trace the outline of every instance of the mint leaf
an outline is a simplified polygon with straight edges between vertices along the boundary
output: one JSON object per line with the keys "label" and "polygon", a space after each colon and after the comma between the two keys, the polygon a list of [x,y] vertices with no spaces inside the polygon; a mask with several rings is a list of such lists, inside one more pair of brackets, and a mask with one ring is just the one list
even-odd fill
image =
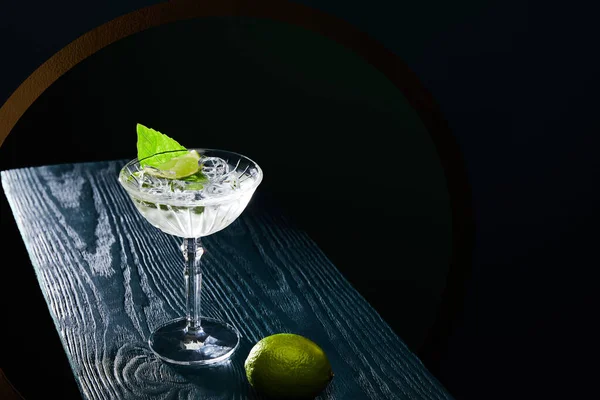
{"label": "mint leaf", "polygon": [[204,184],[203,183],[199,183],[193,182],[186,186],[186,189],[189,190],[201,190],[204,188]]}
{"label": "mint leaf", "polygon": [[198,172],[190,176],[186,177],[182,179],[183,181],[192,182],[194,182],[188,185],[187,184],[187,189],[190,190],[199,190],[203,189],[204,185],[204,184],[209,182],[208,178],[200,171],[198,171]]}
{"label": "mint leaf", "polygon": [[196,182],[202,183],[206,183],[209,181],[207,177],[200,171],[198,171],[198,172],[190,176],[186,177],[181,180],[185,181]]}
{"label": "mint leaf", "polygon": [[138,158],[142,167],[147,166],[151,166],[156,167],[175,157],[180,155],[187,150],[186,148],[173,139],[155,130],[138,123],[136,127],[137,133],[137,144]]}

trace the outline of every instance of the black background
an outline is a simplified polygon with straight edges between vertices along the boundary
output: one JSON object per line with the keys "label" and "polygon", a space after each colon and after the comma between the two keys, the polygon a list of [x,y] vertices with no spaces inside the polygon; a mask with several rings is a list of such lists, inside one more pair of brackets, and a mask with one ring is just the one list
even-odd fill
{"label": "black background", "polygon": [[[136,156],[136,125],[138,121],[169,134],[188,147],[225,148],[251,155],[265,171],[265,178],[252,202],[267,211],[277,203],[300,228],[307,230],[336,265],[414,351],[420,352],[435,320],[447,276],[452,243],[452,218],[446,178],[432,139],[419,118],[403,96],[384,76],[354,53],[317,34],[295,26],[252,18],[203,18],[164,25],[119,41],[80,63],[45,91],[21,118],[0,150],[0,169],[71,162],[87,162]],[[24,360],[34,355],[15,348],[9,354],[11,370],[27,370]],[[26,261],[12,269],[11,280],[22,281],[14,271],[23,272],[32,267]],[[5,340],[18,341],[21,333],[4,334]],[[8,234],[13,238],[20,236],[12,229]],[[14,286],[36,289],[34,284]],[[42,306],[31,308],[45,313]],[[14,319],[22,316],[15,310]]]}
{"label": "black background", "polygon": [[[435,373],[457,398],[593,398],[598,331],[595,327],[598,302],[597,284],[599,203],[598,116],[599,63],[596,55],[598,31],[594,10],[581,4],[507,0],[449,4],[439,1],[427,1],[416,4],[387,5],[377,2],[353,5],[322,1],[321,8],[346,19],[372,34],[407,61],[438,101],[462,149],[469,173],[477,227],[477,236],[469,294],[463,317],[449,341],[447,351]],[[41,5],[37,21],[21,6],[2,4],[3,53],[15,62],[3,63],[2,95],[4,99],[35,67],[74,37],[127,10],[116,11],[116,1],[112,11],[61,8],[55,13]],[[43,304],[40,293],[24,291],[9,300],[24,302],[37,296],[36,304]],[[72,22],[73,30],[49,22],[52,15]],[[2,209],[2,225],[11,216],[9,211]],[[21,275],[33,282],[33,271]],[[5,258],[3,266],[10,269],[11,263]],[[129,3],[134,10],[140,4]],[[8,303],[8,315],[14,312]],[[15,376],[21,383],[28,380]]]}

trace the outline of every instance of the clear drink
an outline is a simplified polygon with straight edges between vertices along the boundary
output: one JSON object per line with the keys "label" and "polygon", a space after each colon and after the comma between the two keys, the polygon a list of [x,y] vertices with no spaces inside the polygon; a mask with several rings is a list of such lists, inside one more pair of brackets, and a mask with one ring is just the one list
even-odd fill
{"label": "clear drink", "polygon": [[151,224],[166,233],[183,238],[197,238],[207,236],[225,228],[230,224],[241,214],[248,204],[253,193],[244,189],[248,186],[254,185],[255,178],[248,174],[242,175],[236,172],[236,178],[239,183],[239,189],[231,189],[232,193],[238,190],[244,191],[240,196],[214,204],[209,200],[218,199],[224,195],[215,196],[205,192],[202,198],[198,201],[193,200],[195,193],[191,191],[183,191],[179,193],[173,193],[170,188],[166,187],[165,192],[161,193],[154,188],[152,194],[157,200],[150,201],[131,195],[134,204],[138,210],[146,219]]}
{"label": "clear drink", "polygon": [[[148,340],[149,348],[163,361],[177,365],[210,365],[229,359],[240,343],[240,334],[234,327],[223,321],[200,315],[200,296],[203,279],[200,259],[204,251],[200,238],[210,235],[227,227],[243,212],[262,180],[262,170],[255,162],[244,156],[228,151],[204,149],[174,150],[176,156],[165,162],[170,168],[157,168],[135,159],[126,164],[120,172],[118,179],[139,212],[150,224],[163,232],[183,239],[182,249],[184,265],[184,278],[186,289],[186,316],[168,321],[154,329]],[[182,151],[190,153],[181,155]]]}

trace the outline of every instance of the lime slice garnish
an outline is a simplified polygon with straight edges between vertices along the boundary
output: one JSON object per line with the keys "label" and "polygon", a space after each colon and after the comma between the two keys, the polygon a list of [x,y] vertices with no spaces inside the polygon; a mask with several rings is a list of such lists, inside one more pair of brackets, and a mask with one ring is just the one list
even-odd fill
{"label": "lime slice garnish", "polygon": [[200,158],[200,156],[197,151],[193,150],[181,156],[175,157],[154,168],[145,168],[145,172],[158,177],[173,179],[181,179],[195,174],[199,171],[200,167],[198,162]]}

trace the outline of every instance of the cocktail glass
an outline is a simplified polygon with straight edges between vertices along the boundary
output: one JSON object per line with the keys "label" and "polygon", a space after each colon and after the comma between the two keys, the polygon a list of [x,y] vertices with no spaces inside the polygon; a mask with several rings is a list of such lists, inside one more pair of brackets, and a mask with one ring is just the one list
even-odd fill
{"label": "cocktail glass", "polygon": [[118,179],[140,213],[150,224],[166,233],[183,239],[182,249],[184,261],[184,275],[186,295],[186,316],[167,322],[153,331],[148,341],[150,349],[161,359],[171,364],[200,366],[218,363],[229,359],[239,345],[240,333],[228,323],[200,315],[201,305],[202,272],[200,260],[204,250],[200,240],[229,226],[245,209],[263,178],[262,168],[245,156],[227,151],[207,149],[189,149],[199,152],[201,166],[211,180],[202,184],[154,177],[146,172],[137,158],[129,162],[120,171]]}

